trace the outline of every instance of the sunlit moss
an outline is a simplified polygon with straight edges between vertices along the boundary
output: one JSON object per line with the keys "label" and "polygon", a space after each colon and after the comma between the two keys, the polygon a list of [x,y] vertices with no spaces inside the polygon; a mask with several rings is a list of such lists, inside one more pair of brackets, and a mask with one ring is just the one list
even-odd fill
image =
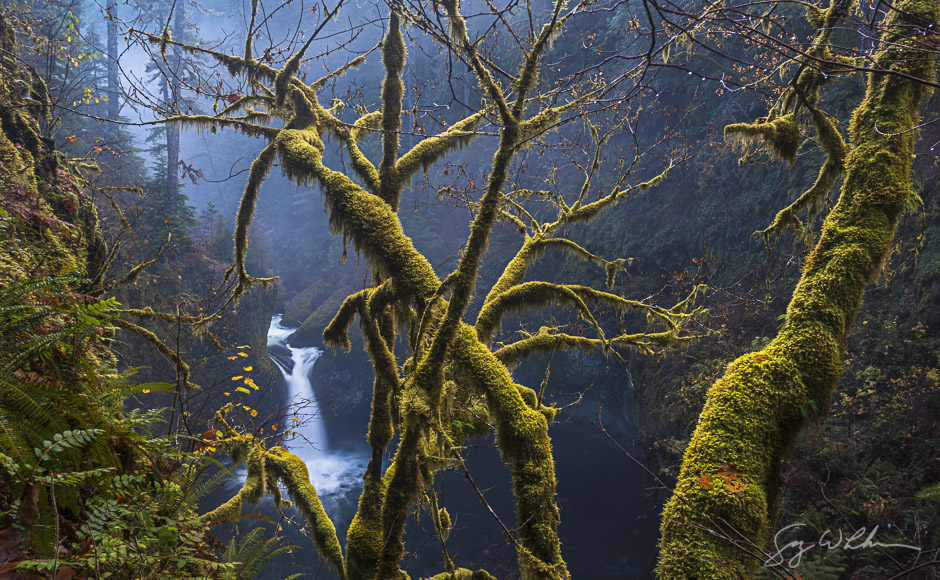
{"label": "sunlit moss", "polygon": [[286,487],[288,495],[292,498],[294,506],[311,525],[313,540],[320,554],[336,568],[341,579],[345,579],[345,566],[342,552],[333,523],[321,504],[315,489],[311,483],[307,467],[304,461],[281,447],[275,447],[267,452],[267,466]]}
{"label": "sunlit moss", "polygon": [[445,132],[423,139],[409,151],[399,159],[397,167],[398,177],[405,184],[420,169],[427,171],[430,166],[454,149],[467,147],[478,134],[475,130],[483,118],[483,112],[478,112],[454,124]]}
{"label": "sunlit moss", "polygon": [[346,560],[347,577],[351,579],[370,579],[374,577],[383,544],[381,519],[382,513],[381,507],[384,502],[385,483],[372,464],[364,477],[364,487],[358,503],[358,508],[347,533]]}

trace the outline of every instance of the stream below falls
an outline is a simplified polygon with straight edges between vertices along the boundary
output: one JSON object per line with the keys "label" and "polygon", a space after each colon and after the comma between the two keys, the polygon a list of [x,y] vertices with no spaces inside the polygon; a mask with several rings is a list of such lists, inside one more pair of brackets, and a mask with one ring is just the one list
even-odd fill
{"label": "stream below falls", "polygon": [[[556,465],[558,502],[561,513],[562,550],[573,578],[618,580],[651,577],[658,532],[658,515],[665,497],[650,489],[655,484],[593,425],[584,420],[562,415],[550,429]],[[284,445],[306,462],[312,482],[327,512],[332,517],[342,544],[355,511],[369,454],[365,439],[366,424],[351,439],[352,425],[344,432],[329,431],[316,396],[317,373],[314,366],[323,351],[315,347],[293,348],[289,342],[293,329],[281,325],[281,315],[274,315],[268,333],[267,352],[284,377],[284,401],[301,421],[280,427],[297,431]],[[461,471],[445,470],[434,482],[440,499],[452,516],[453,527],[447,543],[448,553],[458,566],[474,569],[484,568],[498,578],[518,578],[515,549],[506,539],[501,528]],[[286,510],[287,522],[277,513],[269,496],[254,508],[282,527],[280,533],[295,549],[271,560],[258,578],[276,580],[300,573],[299,578],[336,579],[336,573],[319,558],[296,510]],[[489,504],[509,528],[514,526],[514,503],[509,475],[490,437],[470,442],[464,452],[466,465]],[[401,566],[416,580],[444,571],[440,545],[424,509],[418,518],[409,517],[405,540],[408,552]],[[259,524],[252,519],[239,523],[240,530]],[[225,491],[229,495],[241,485],[233,480]],[[372,385],[351,385],[347,388],[368,388]],[[244,481],[244,467],[235,474]]]}

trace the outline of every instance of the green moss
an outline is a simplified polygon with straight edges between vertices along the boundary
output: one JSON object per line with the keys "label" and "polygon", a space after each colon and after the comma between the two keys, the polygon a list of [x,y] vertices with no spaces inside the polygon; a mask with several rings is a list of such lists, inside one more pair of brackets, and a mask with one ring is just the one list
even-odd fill
{"label": "green moss", "polygon": [[775,158],[794,163],[801,141],[801,132],[794,114],[788,114],[780,117],[762,117],[751,123],[743,123],[727,125],[724,130],[725,140],[745,146],[756,142],[761,144]]}
{"label": "green moss", "polygon": [[399,159],[397,166],[397,174],[402,184],[406,184],[419,169],[426,171],[432,165],[454,149],[467,147],[478,134],[475,130],[484,117],[483,112],[478,112],[454,124],[446,131],[431,137],[425,138]]}
{"label": "green moss", "polygon": [[199,386],[189,381],[190,373],[190,367],[181,357],[179,352],[168,347],[156,334],[149,330],[125,320],[118,318],[111,321],[114,326],[130,331],[134,333],[141,338],[152,344],[163,354],[173,360],[176,370],[180,377],[180,381],[186,388],[199,389]]}
{"label": "green moss", "polygon": [[[911,195],[910,173],[918,106],[928,90],[925,86],[902,76],[872,73],[865,99],[854,113],[851,129],[853,147],[846,161],[846,174],[839,202],[826,219],[820,239],[806,263],[780,333],[764,350],[743,356],[730,365],[723,376],[709,391],[704,409],[683,460],[676,491],[664,509],[658,572],[664,578],[748,578],[760,561],[716,535],[739,533],[758,546],[765,544],[772,529],[779,490],[779,467],[806,419],[806,408],[826,410],[833,386],[842,369],[841,353],[846,334],[859,308],[867,284],[874,278],[892,245],[898,217]],[[897,42],[898,36],[926,22],[938,23],[940,7],[936,2],[904,0],[889,17],[882,47],[875,57],[878,64],[917,78],[933,79],[933,57]],[[716,471],[719,465],[734,465],[748,488],[738,495],[719,489],[704,489],[695,478]]]}
{"label": "green moss", "polygon": [[406,54],[406,50],[400,27],[400,16],[393,9],[390,13],[387,33],[382,43],[382,53],[383,63],[386,73],[382,88],[382,137],[383,155],[379,168],[379,196],[395,210],[397,210],[401,191],[401,183],[397,168],[397,159],[399,144],[399,132],[401,125],[402,100],[404,92],[402,77]]}
{"label": "green moss", "polygon": [[555,501],[555,477],[546,417],[526,404],[507,370],[476,338],[476,333],[470,326],[462,325],[454,345],[454,358],[463,375],[469,378],[486,399],[490,414],[495,421],[498,448],[512,475],[521,545],[519,555],[523,578],[568,578],[568,572],[562,559],[557,530],[559,515]]}
{"label": "green moss", "polygon": [[342,552],[333,523],[321,504],[316,491],[311,483],[307,467],[303,460],[280,447],[276,447],[267,451],[267,463],[269,468],[284,485],[296,508],[311,526],[313,539],[321,555],[335,567],[341,579],[346,579],[346,569]]}
{"label": "green moss", "polygon": [[405,553],[403,540],[405,521],[426,482],[421,464],[426,455],[426,438],[420,429],[404,429],[401,440],[393,462],[394,469],[390,468],[391,474],[386,477],[388,483],[385,500],[382,509],[382,547],[377,568],[377,578],[388,579],[398,579],[406,576],[398,565]]}
{"label": "green moss", "polygon": [[371,466],[365,475],[363,491],[360,497],[356,514],[347,533],[346,560],[347,577],[351,579],[370,579],[374,577],[383,544],[381,519],[384,500],[385,485],[381,476],[375,475]]}
{"label": "green moss", "polygon": [[251,504],[257,503],[264,495],[266,488],[265,453],[263,447],[250,440],[237,442],[236,445],[247,451],[247,472],[244,484],[236,495],[215,509],[199,517],[201,522],[212,525],[237,518],[241,513],[242,506],[246,503]]}
{"label": "green moss", "polygon": [[275,147],[272,143],[266,147],[253,162],[250,169],[247,183],[241,199],[236,219],[236,226],[234,236],[235,265],[226,273],[227,277],[234,270],[238,282],[232,296],[236,299],[248,289],[255,282],[269,283],[272,278],[254,278],[249,275],[246,268],[246,262],[248,239],[248,233],[260,193],[260,187],[276,157]]}
{"label": "green moss", "polygon": [[330,215],[331,225],[341,234],[348,236],[372,263],[377,273],[383,277],[395,279],[396,287],[417,297],[430,296],[437,289],[438,281],[432,267],[422,255],[416,251],[410,239],[405,236],[393,209],[378,197],[368,193],[343,174],[327,169],[320,161],[323,145],[312,133],[284,130],[279,135],[276,144],[288,174],[300,180],[313,176],[323,187],[326,201],[331,210]]}
{"label": "green moss", "polygon": [[364,307],[366,300],[371,293],[371,288],[350,295],[345,299],[334,317],[323,332],[323,338],[326,345],[333,349],[340,347],[347,352],[352,348],[348,335],[348,331],[354,319],[355,315],[360,313]]}

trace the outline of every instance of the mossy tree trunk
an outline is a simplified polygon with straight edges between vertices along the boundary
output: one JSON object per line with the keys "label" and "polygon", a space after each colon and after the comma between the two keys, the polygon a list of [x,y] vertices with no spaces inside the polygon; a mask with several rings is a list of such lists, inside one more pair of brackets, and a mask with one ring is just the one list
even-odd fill
{"label": "mossy tree trunk", "polygon": [[[588,221],[636,189],[645,189],[661,180],[619,187],[590,203],[583,203],[591,181],[587,178],[574,204],[553,202],[559,218],[552,224],[539,224],[506,189],[514,157],[526,143],[562,122],[562,114],[586,108],[593,92],[559,106],[538,97],[537,84],[540,60],[565,21],[563,0],[555,0],[551,14],[521,58],[511,92],[503,88],[477,44],[471,41],[457,1],[443,0],[451,38],[446,44],[469,64],[490,103],[399,156],[405,47],[400,28],[411,13],[391,14],[381,53],[386,72],[379,111],[363,112],[353,124],[341,122],[336,109],[322,107],[317,91],[331,78],[363,62],[363,56],[310,85],[295,76],[313,37],[278,70],[251,58],[228,55],[148,34],[150,42],[209,56],[264,89],[242,97],[214,116],[182,115],[171,121],[201,128],[231,127],[270,142],[252,164],[236,221],[233,301],[252,284],[272,281],[250,277],[245,267],[248,233],[262,182],[275,162],[298,184],[315,182],[325,199],[332,231],[351,241],[373,269],[375,286],[348,296],[323,334],[327,345],[349,349],[348,329],[357,316],[376,375],[368,437],[373,450],[357,512],[348,530],[345,558],[332,547],[338,544],[332,525],[319,508],[302,511],[319,535],[316,544],[341,576],[358,579],[401,578],[405,521],[441,469],[462,463],[461,452],[466,440],[495,430],[497,445],[512,477],[519,528],[513,535],[523,578],[568,579],[558,534],[559,513],[555,500],[555,476],[548,427],[558,410],[543,405],[532,389],[515,384],[506,362],[560,344],[610,351],[613,346],[641,349],[684,339],[685,303],[670,311],[585,287],[542,283],[523,288],[526,266],[549,246],[605,267],[610,281],[624,260],[606,261],[552,234],[569,224]],[[455,272],[442,281],[404,232],[398,214],[400,194],[420,168],[427,168],[473,140],[484,121],[500,134],[489,168],[485,192],[474,208],[471,231]],[[287,472],[278,465],[297,465],[288,453],[226,428],[227,439],[218,443],[236,459],[248,458],[247,487],[216,513],[230,515],[265,492],[278,493],[268,479],[282,480],[293,499],[315,507],[316,492],[298,468]],[[506,312],[538,308],[554,302],[575,306],[586,320],[595,321],[597,338],[544,333],[510,344],[514,356],[501,358],[485,343]],[[521,250],[488,298],[487,333],[464,322],[491,231],[499,219],[514,223],[526,236]],[[588,305],[645,311],[666,328],[662,331],[605,338]],[[327,136],[341,143],[350,157],[348,174],[330,169],[323,158]],[[359,150],[360,140],[371,132],[382,132],[382,159],[377,166]],[[400,365],[395,355],[396,335],[407,328],[410,356]],[[400,441],[391,465],[381,474],[382,457],[397,431]],[[596,171],[603,139],[595,134],[597,149],[591,175]],[[436,512],[432,519],[439,529],[448,520]],[[448,530],[437,529],[443,542]]]}
{"label": "mossy tree trunk", "polygon": [[[663,514],[658,573],[665,578],[748,578],[764,559],[760,548],[772,536],[780,484],[779,467],[808,417],[826,409],[842,366],[842,351],[850,327],[860,307],[866,286],[876,278],[892,246],[899,215],[913,200],[910,177],[919,107],[929,90],[915,79],[933,79],[934,56],[920,49],[935,38],[940,5],[934,0],[901,0],[888,17],[880,48],[875,57],[877,67],[899,73],[870,73],[865,99],[854,113],[850,129],[852,147],[845,161],[845,177],[838,203],[824,222],[821,237],[807,260],[779,335],[763,350],[745,355],[732,362],[710,391],[683,462],[676,489]],[[719,484],[721,474],[738,474],[734,484]]]}

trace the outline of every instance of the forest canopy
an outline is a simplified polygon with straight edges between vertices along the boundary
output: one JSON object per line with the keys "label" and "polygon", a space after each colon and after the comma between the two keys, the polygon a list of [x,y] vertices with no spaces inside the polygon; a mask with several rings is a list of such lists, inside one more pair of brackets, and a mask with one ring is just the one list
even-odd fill
{"label": "forest canopy", "polygon": [[[25,577],[263,577],[292,550],[279,535],[290,525],[300,527],[333,578],[406,578],[435,566],[434,578],[572,578],[559,505],[552,427],[594,414],[604,442],[644,468],[660,527],[656,557],[628,573],[666,578],[891,577],[937,573],[938,402],[936,154],[920,134],[933,134],[940,6],[934,0],[722,3],[529,0],[523,2],[393,1],[370,4],[175,0],[156,4],[5,2],[2,15],[0,343],[0,571]],[[278,363],[277,347],[296,354],[317,345],[367,355],[367,384],[316,385],[345,414],[362,402],[366,450],[348,520],[342,520],[297,444],[308,399],[284,403],[283,386],[305,362]],[[784,565],[777,536],[796,517],[823,513],[852,522],[824,492],[839,457],[869,455],[883,462],[837,473],[843,491],[875,486],[876,498],[850,492],[841,507],[894,527],[892,540],[853,559],[829,550]],[[460,516],[447,510],[446,473],[464,476],[513,557],[488,569],[451,538]],[[512,514],[498,514],[474,479],[467,456],[484,442],[493,442],[510,481]],[[912,424],[894,457],[875,436],[886,424]],[[616,370],[612,391],[592,390],[585,370],[592,362]],[[903,351],[879,346],[861,329],[870,316]],[[618,403],[617,425],[635,439],[626,450],[602,421]],[[840,448],[841,421],[850,415],[854,450]],[[422,565],[411,552],[429,543],[440,553]],[[638,377],[645,388],[637,402],[623,403]],[[792,497],[802,480],[821,497]],[[863,386],[844,391],[842,374]]]}

